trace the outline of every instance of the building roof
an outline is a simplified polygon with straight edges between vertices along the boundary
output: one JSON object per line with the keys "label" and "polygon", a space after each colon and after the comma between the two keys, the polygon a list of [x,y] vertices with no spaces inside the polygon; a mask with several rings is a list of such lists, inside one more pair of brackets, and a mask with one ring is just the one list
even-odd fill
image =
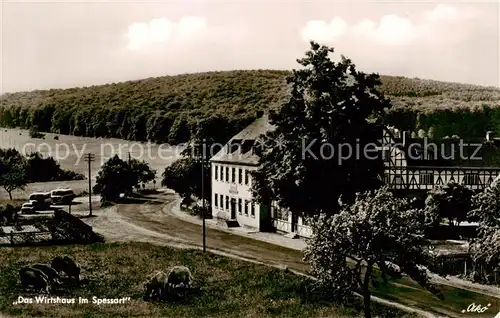
{"label": "building roof", "polygon": [[[448,139],[434,141],[430,140],[425,141],[419,138],[410,138],[406,137],[404,142],[401,138],[395,138],[394,141],[405,154],[406,160],[408,166],[420,166],[463,167],[500,167],[500,152],[497,146],[489,143],[471,142],[467,142],[458,140]],[[427,152],[423,151],[427,145]],[[426,153],[430,158],[425,158]]]}
{"label": "building roof", "polygon": [[[428,146],[428,152],[424,151],[425,145],[433,144],[433,141],[425,141],[419,138],[410,138],[407,134],[403,137],[395,137],[393,133],[389,130],[395,146],[402,150],[405,154],[405,157],[408,167],[414,166],[423,167],[423,166],[434,167],[500,167],[500,151],[499,146],[492,143],[482,143],[463,144],[461,150],[459,145],[460,141],[451,139],[445,140],[435,141],[435,149],[438,151],[433,151],[433,146]],[[275,126],[270,124],[266,113],[230,139],[226,145],[216,154],[209,160],[213,162],[223,162],[235,164],[252,165],[259,165],[259,155],[255,148],[263,145],[259,143],[259,137],[264,134],[275,129]],[[479,145],[481,145],[480,149],[476,152]],[[426,153],[429,157],[425,158]],[[475,158],[482,158],[479,160]]]}
{"label": "building roof", "polygon": [[[255,147],[259,145],[259,137],[264,134],[275,129],[275,126],[270,124],[267,114],[265,114],[253,122],[244,129],[230,139],[226,145],[216,154],[209,160],[213,162],[224,162],[236,164],[258,165],[259,161],[259,156],[254,150]],[[233,150],[230,152],[227,150]]]}

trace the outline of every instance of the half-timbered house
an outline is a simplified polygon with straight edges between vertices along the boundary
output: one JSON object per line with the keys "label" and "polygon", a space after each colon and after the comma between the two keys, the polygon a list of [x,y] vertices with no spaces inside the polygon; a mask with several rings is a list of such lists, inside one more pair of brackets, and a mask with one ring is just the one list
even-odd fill
{"label": "half-timbered house", "polygon": [[447,142],[443,141],[434,143],[426,140],[410,138],[406,132],[401,132],[397,129],[387,128],[384,132],[382,147],[384,151],[383,156],[385,163],[385,183],[395,190],[424,191],[430,190],[435,186],[444,185],[450,182],[454,182],[465,185],[473,190],[481,190],[490,185],[500,173],[500,167],[482,167],[480,156],[473,156],[476,151],[470,149],[478,149],[477,154],[481,153],[481,144],[467,144],[456,142]]}

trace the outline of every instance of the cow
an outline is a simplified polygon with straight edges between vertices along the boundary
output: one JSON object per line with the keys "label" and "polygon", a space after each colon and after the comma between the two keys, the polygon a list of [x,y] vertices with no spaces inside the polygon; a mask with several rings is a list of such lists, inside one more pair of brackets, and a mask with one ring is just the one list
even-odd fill
{"label": "cow", "polygon": [[34,290],[38,292],[46,292],[48,295],[50,292],[50,285],[48,277],[43,272],[38,269],[29,267],[22,267],[19,272],[20,277],[21,285],[25,290],[32,286]]}
{"label": "cow", "polygon": [[65,273],[68,277],[69,280],[74,281],[78,283],[80,280],[81,266],[74,261],[74,260],[67,256],[57,256],[52,260],[51,265],[57,272],[61,272]]}
{"label": "cow", "polygon": [[184,266],[175,266],[169,271],[168,276],[168,284],[173,287],[178,286],[182,284],[184,286],[189,288],[189,287],[192,283],[194,280],[194,278],[188,268]]}
{"label": "cow", "polygon": [[146,285],[144,299],[150,299],[157,300],[164,299],[167,288],[168,277],[166,273],[160,271],[148,278]]}
{"label": "cow", "polygon": [[54,268],[47,264],[37,264],[30,266],[33,268],[37,269],[41,271],[48,277],[50,284],[61,284],[60,280],[60,276],[58,272]]}
{"label": "cow", "polygon": [[191,285],[194,279],[190,271],[187,267],[183,266],[175,266],[169,271],[168,275],[167,286],[169,295],[178,297],[185,297],[188,293],[191,287]]}

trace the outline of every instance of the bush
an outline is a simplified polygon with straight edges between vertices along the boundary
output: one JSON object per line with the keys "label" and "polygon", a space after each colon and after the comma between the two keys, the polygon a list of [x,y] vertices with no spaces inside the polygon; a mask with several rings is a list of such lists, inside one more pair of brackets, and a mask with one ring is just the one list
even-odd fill
{"label": "bush", "polygon": [[190,214],[194,216],[199,216],[197,217],[202,218],[203,216],[203,211],[205,211],[205,217],[206,219],[210,219],[212,218],[211,209],[209,206],[205,206],[205,210],[203,210],[203,207],[196,205],[194,206],[185,208]]}
{"label": "bush", "polygon": [[59,181],[78,180],[84,180],[87,178],[82,174],[78,173],[74,171],[67,170],[61,169],[58,175],[57,176],[55,181]]}
{"label": "bush", "polygon": [[37,126],[33,126],[29,131],[29,134],[30,138],[43,139],[45,138],[45,134],[39,132],[38,128]]}

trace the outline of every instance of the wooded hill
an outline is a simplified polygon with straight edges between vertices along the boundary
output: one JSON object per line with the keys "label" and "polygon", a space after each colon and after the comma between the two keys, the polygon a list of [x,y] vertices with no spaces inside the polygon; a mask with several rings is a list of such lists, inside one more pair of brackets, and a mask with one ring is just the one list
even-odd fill
{"label": "wooded hill", "polygon": [[[39,90],[29,92],[9,93],[0,96],[0,126],[27,128],[37,126],[42,131],[92,137],[113,137],[134,140],[176,144],[187,141],[200,124],[211,137],[219,140],[229,138],[254,119],[256,111],[278,107],[287,97],[286,78],[291,72],[270,70],[214,72],[168,76],[82,88]],[[420,130],[428,131],[431,127],[436,137],[458,135],[462,137],[484,137],[485,131],[492,130],[500,133],[500,89],[401,77],[381,76],[382,84],[381,89],[392,101],[394,106],[387,116],[387,123],[416,133]]]}

